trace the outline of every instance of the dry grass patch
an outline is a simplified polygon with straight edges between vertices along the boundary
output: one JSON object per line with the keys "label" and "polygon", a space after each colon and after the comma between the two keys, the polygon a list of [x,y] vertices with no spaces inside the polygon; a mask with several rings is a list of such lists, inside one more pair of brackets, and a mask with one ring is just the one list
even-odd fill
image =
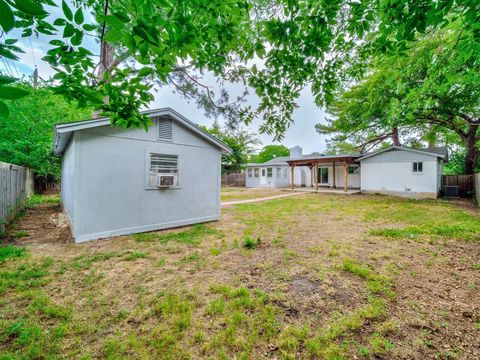
{"label": "dry grass patch", "polygon": [[307,193],[301,197],[284,198],[267,202],[234,206],[224,210],[220,222],[91,242],[78,245],[64,241],[62,229],[51,226],[52,213],[43,216],[48,226],[42,226],[41,219],[47,205],[40,203],[15,224],[14,231],[28,231],[29,237],[14,237],[15,243],[0,247],[0,352],[5,359],[44,358],[164,358],[168,359],[211,358],[273,358],[282,359],[309,358],[313,359],[435,357],[479,358],[480,305],[473,301],[480,285],[478,279],[480,220],[477,212],[442,201],[416,201],[379,196],[339,196]]}

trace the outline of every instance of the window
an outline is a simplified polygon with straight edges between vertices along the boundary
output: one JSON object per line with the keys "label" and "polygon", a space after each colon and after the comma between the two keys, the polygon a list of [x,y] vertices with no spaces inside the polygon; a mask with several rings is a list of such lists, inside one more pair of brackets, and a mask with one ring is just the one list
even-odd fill
{"label": "window", "polygon": [[253,177],[253,169],[249,168],[247,169],[248,177]]}
{"label": "window", "polygon": [[413,162],[413,173],[418,174],[424,173],[423,172],[423,162]]}
{"label": "window", "polygon": [[170,175],[174,175],[172,187],[179,187],[179,181],[178,174],[179,176],[178,165],[178,155],[165,154],[161,154],[151,153],[150,156],[149,179],[149,183],[148,183],[150,187],[156,187],[158,174]]}
{"label": "window", "polygon": [[282,168],[276,168],[276,176],[277,178],[281,178],[282,176]]}
{"label": "window", "polygon": [[254,177],[259,177],[259,171],[260,169],[259,168],[255,168],[254,171]]}
{"label": "window", "polygon": [[273,174],[273,169],[271,168],[267,168],[267,177],[270,177],[271,178]]}
{"label": "window", "polygon": [[172,141],[173,139],[173,124],[171,119],[167,118],[158,118],[157,123],[158,123],[157,128],[157,137],[159,140],[168,141]]}
{"label": "window", "polygon": [[262,169],[262,177],[265,177],[265,169]]}
{"label": "window", "polygon": [[348,172],[348,174],[353,174],[358,173],[359,167],[360,166],[353,165],[349,165]]}
{"label": "window", "polygon": [[283,168],[283,177],[286,178],[288,177],[288,169],[287,168]]}

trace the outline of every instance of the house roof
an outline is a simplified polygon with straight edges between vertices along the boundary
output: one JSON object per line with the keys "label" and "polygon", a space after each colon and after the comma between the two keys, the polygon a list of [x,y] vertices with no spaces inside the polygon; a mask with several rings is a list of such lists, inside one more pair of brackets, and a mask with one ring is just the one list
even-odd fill
{"label": "house roof", "polygon": [[448,149],[445,147],[420,148],[408,148],[396,146],[392,146],[387,148],[366,154],[358,159],[360,161],[380,154],[386,152],[394,150],[409,151],[407,152],[418,153],[430,156],[442,158],[446,161],[448,160]]}
{"label": "house roof", "polygon": [[[97,119],[87,120],[69,123],[59,124],[55,126],[54,149],[54,154],[58,155],[62,154],[69,142],[71,137],[75,131],[105,126],[111,126],[110,119],[108,118],[101,118]],[[231,152],[231,148],[212,135],[202,129],[197,125],[176,111],[171,108],[167,107],[166,108],[162,108],[144,111],[141,111],[142,114],[146,114],[150,117],[167,116],[180,123],[196,134],[203,138],[212,144],[220,148],[225,153]]]}

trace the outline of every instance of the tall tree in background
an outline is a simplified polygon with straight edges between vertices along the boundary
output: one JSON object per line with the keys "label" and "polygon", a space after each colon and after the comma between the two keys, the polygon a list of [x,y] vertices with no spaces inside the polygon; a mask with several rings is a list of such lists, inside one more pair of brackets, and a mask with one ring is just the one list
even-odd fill
{"label": "tall tree in background", "polygon": [[10,118],[0,117],[0,161],[26,166],[35,171],[37,176],[58,179],[60,175],[60,158],[53,156],[52,145],[54,125],[58,123],[68,122],[88,119],[91,115],[91,109],[87,108],[79,109],[72,103],[68,103],[61,95],[57,95],[49,88],[41,88],[34,90],[24,85],[15,85],[22,90],[30,92],[30,96],[7,102],[10,114]]}
{"label": "tall tree in background", "polygon": [[241,128],[231,129],[225,128],[221,128],[216,121],[211,128],[205,127],[201,127],[206,131],[215,136],[232,149],[231,153],[227,154],[222,154],[222,172],[227,173],[234,173],[239,172],[244,168],[255,149],[261,142],[257,135],[254,133]]}
{"label": "tall tree in background", "polygon": [[250,159],[250,162],[255,163],[263,163],[278,157],[288,156],[290,155],[290,151],[286,146],[282,145],[277,145],[271,144],[263,147],[258,154],[254,154]]}
{"label": "tall tree in background", "polygon": [[466,56],[459,44],[461,38],[474,36],[465,30],[461,24],[453,23],[447,28],[418,40],[411,49],[400,55],[378,59],[365,77],[356,84],[339,93],[337,100],[328,110],[337,118],[330,120],[327,125],[317,124],[317,130],[323,134],[334,134],[333,141],[340,142],[348,139],[364,149],[389,139],[394,144],[400,144],[401,138],[405,139],[411,136],[432,141],[432,137],[453,133],[460,139],[466,149],[465,173],[472,174],[478,161],[480,133],[478,129],[480,125],[480,71],[477,58],[480,58],[480,46],[476,49],[474,57]]}
{"label": "tall tree in background", "polygon": [[[347,77],[360,75],[372,55],[403,51],[420,35],[429,34],[436,29],[443,28],[455,17],[460,18],[465,29],[471,36],[459,38],[459,48],[464,56],[474,58],[474,52],[479,43],[480,5],[477,0],[454,1],[450,0],[415,2],[408,0],[369,1],[265,0],[217,0],[151,1],[141,2],[134,0],[77,0],[72,2],[44,0],[0,0],[0,25],[6,36],[0,40],[0,56],[15,61],[21,49],[15,44],[19,37],[9,37],[13,28],[20,28],[24,37],[41,34],[50,36],[49,49],[45,58],[55,69],[58,92],[85,105],[92,105],[118,126],[147,126],[149,120],[138,112],[140,108],[147,107],[153,98],[151,92],[153,86],[171,84],[186,97],[193,99],[211,114],[222,114],[234,123],[240,120],[249,123],[256,117],[262,121],[261,130],[281,138],[292,121],[292,115],[301,90],[309,87],[318,105],[330,102],[337,86]],[[200,79],[207,72],[221,83],[233,82],[252,89],[260,99],[258,107],[242,106],[243,92],[237,99],[222,90],[217,97]],[[1,99],[18,98],[26,93],[8,89],[8,84],[16,79],[2,77],[0,81],[0,109],[7,109]],[[93,38],[99,42],[102,52],[85,48],[85,38]],[[51,22],[51,12],[54,5],[61,5],[62,15]],[[95,19],[91,22],[84,13],[93,13]]]}

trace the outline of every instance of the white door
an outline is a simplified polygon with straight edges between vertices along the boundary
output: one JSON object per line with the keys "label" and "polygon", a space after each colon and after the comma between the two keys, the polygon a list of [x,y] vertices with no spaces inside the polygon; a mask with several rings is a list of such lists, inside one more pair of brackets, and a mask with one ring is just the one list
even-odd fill
{"label": "white door", "polygon": [[266,185],[267,181],[267,179],[266,168],[261,168],[260,173],[260,185]]}

